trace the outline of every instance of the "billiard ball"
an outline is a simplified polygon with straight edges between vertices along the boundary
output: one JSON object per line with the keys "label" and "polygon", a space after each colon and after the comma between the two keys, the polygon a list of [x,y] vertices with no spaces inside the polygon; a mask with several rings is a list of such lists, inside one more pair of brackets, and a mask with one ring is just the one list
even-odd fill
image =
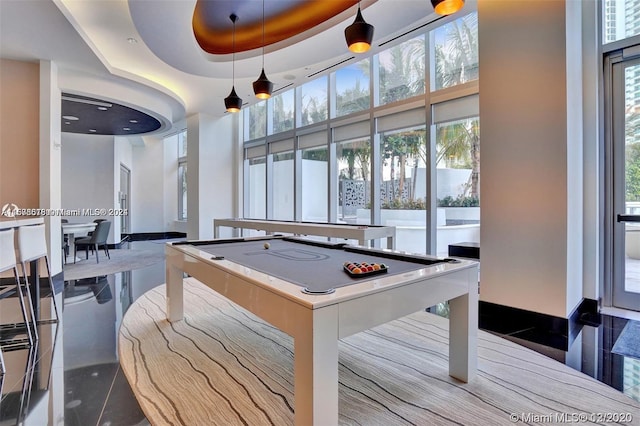
{"label": "billiard ball", "polygon": [[270,248],[270,244],[268,243],[264,243],[264,249],[268,249]]}

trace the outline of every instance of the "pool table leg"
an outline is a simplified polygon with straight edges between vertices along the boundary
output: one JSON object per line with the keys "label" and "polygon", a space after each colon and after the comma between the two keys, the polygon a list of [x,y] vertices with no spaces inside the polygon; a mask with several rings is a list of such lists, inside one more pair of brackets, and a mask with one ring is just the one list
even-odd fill
{"label": "pool table leg", "polygon": [[477,341],[478,319],[478,297],[477,286],[470,286],[470,292],[449,301],[450,313],[450,336],[449,353],[449,375],[466,383],[475,377],[477,369]]}
{"label": "pool table leg", "polygon": [[294,337],[294,369],[295,425],[299,426],[324,425],[338,425],[338,309],[337,304],[310,311],[310,315],[300,321],[298,331]]}
{"label": "pool table leg", "polygon": [[167,259],[166,264],[166,287],[167,319],[171,322],[178,321],[183,319],[183,271],[175,267]]}
{"label": "pool table leg", "polygon": [[387,236],[387,248],[391,250],[395,250],[395,240],[393,236],[389,236],[388,238]]}

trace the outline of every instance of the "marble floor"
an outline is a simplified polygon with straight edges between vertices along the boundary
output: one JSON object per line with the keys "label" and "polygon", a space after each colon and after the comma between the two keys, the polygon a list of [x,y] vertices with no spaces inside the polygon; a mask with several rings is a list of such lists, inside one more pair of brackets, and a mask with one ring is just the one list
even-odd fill
{"label": "marble floor", "polygon": [[[129,426],[149,424],[134,397],[130,387],[123,374],[118,361],[117,333],[124,314],[132,303],[141,295],[164,282],[164,263],[160,262],[151,266],[95,278],[65,282],[63,315],[59,324],[39,326],[39,343],[35,348],[6,351],[4,355],[7,371],[2,384],[2,398],[0,402],[0,425],[16,425]],[[604,316],[600,327],[585,326],[569,351],[560,351],[515,338],[511,339],[586,373],[640,401],[640,360],[628,355],[636,348],[640,350],[640,334],[634,335],[640,328],[640,323],[626,319]],[[163,251],[163,241],[130,242],[130,248]],[[621,334],[625,342],[619,342]]]}

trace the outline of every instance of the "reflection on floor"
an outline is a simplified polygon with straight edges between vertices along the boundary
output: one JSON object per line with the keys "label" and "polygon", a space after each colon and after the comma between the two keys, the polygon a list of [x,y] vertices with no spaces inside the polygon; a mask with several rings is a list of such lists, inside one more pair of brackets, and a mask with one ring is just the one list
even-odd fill
{"label": "reflection on floor", "polygon": [[[124,314],[133,301],[150,289],[164,282],[164,264],[161,262],[151,266],[110,275],[66,282],[64,295],[64,311],[59,331],[57,325],[39,325],[39,343],[33,350],[22,349],[3,352],[8,373],[2,378],[2,398],[0,402],[0,425],[28,424],[39,425],[88,425],[131,426],[148,424],[118,364],[117,332]],[[568,352],[561,351],[513,337],[503,336],[584,372],[640,401],[640,323],[604,315],[602,324],[598,328],[585,326]],[[143,241],[130,243],[131,248],[163,251],[163,241]]]}

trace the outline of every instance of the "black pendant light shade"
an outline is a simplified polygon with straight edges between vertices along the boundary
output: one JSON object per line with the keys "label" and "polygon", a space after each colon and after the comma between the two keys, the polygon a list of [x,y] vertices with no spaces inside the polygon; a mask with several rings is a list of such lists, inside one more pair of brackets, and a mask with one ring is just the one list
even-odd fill
{"label": "black pendant light shade", "polygon": [[240,111],[242,106],[243,101],[237,94],[235,90],[235,86],[233,86],[229,96],[224,99],[225,106],[227,111],[232,113]]}
{"label": "black pendant light shade", "polygon": [[367,51],[371,47],[374,31],[374,27],[366,22],[362,16],[360,7],[358,7],[357,15],[353,23],[345,29],[345,37],[349,50],[355,53],[362,53]]}
{"label": "black pendant light shade", "polygon": [[442,15],[449,15],[459,11],[464,5],[464,0],[430,0],[433,6],[436,13]]}
{"label": "black pendant light shade", "polygon": [[233,39],[232,62],[232,76],[233,82],[232,89],[228,97],[225,98],[224,101],[227,112],[235,113],[240,111],[242,106],[243,101],[237,94],[235,90],[235,23],[238,18],[236,14],[231,14],[230,19],[233,24]]}
{"label": "black pendant light shade", "polygon": [[264,0],[263,0],[262,4],[263,8],[262,23],[262,68],[261,73],[257,80],[253,82],[253,88],[255,96],[260,99],[266,99],[270,98],[273,90],[273,84],[267,77],[264,70],[264,55],[265,33]]}
{"label": "black pendant light shade", "polygon": [[267,99],[270,97],[273,90],[273,84],[267,77],[263,68],[261,73],[258,79],[253,82],[253,89],[255,94],[257,98],[262,99]]}

